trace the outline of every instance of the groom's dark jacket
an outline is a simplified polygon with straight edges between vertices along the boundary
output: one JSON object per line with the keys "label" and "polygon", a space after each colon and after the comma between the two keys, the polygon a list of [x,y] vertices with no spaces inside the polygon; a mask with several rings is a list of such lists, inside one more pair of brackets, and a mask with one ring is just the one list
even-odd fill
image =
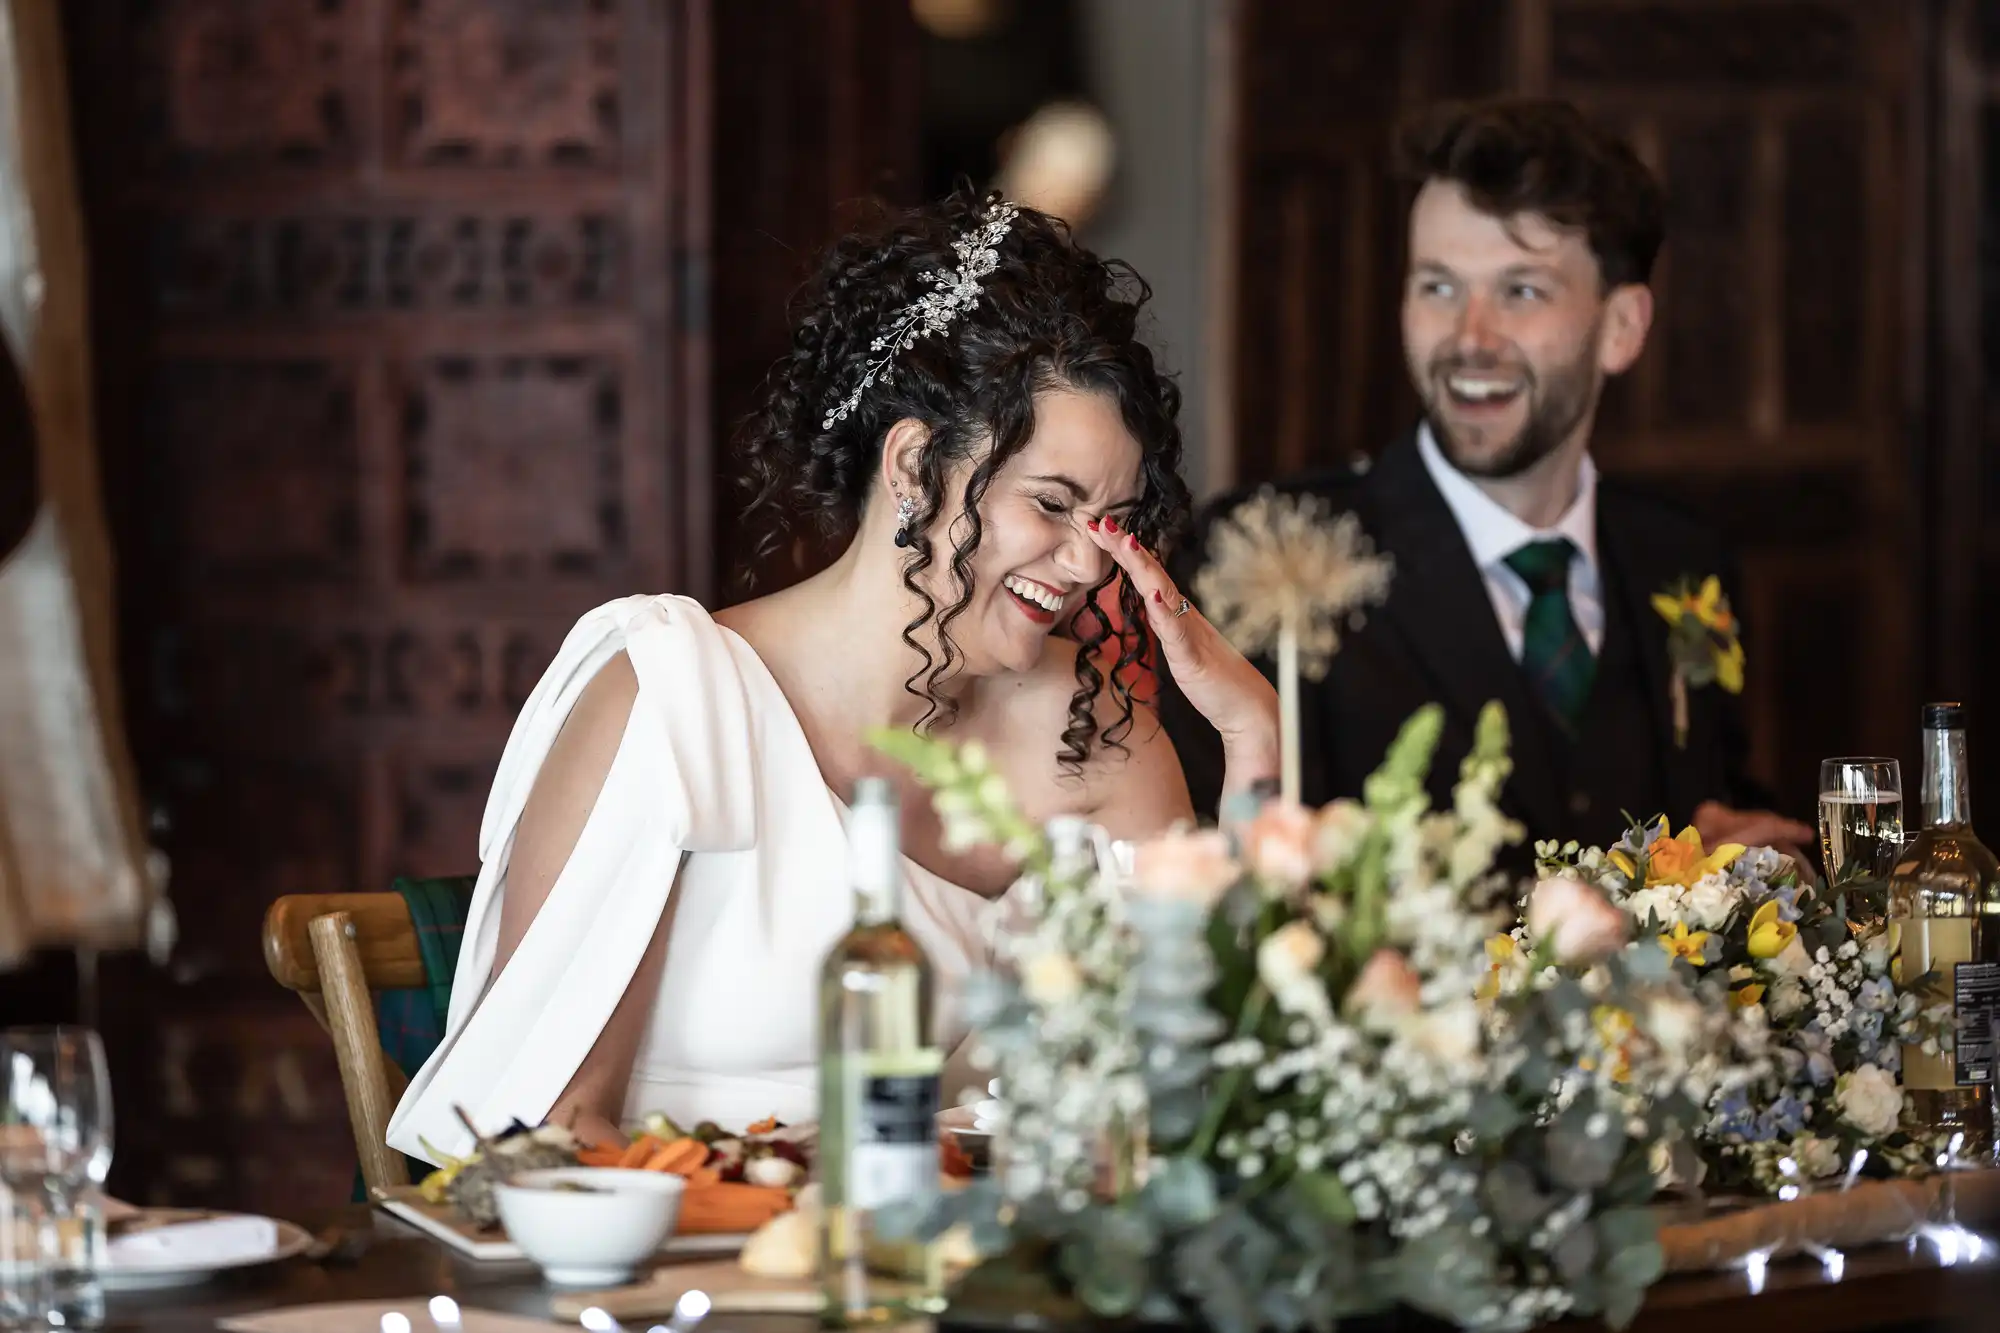
{"label": "groom's dark jacket", "polygon": [[[1664,812],[1680,827],[1703,800],[1762,807],[1769,801],[1744,773],[1747,744],[1739,700],[1712,686],[1692,690],[1685,747],[1675,744],[1666,623],[1650,606],[1650,596],[1678,582],[1718,575],[1734,605],[1735,567],[1719,538],[1683,512],[1636,487],[1601,477],[1595,503],[1605,628],[1593,685],[1574,739],[1564,733],[1508,650],[1483,578],[1450,508],[1427,471],[1411,434],[1390,447],[1371,465],[1297,478],[1275,489],[1326,497],[1335,513],[1351,512],[1395,566],[1387,601],[1367,610],[1364,627],[1342,632],[1342,646],[1323,680],[1301,683],[1302,795],[1308,805],[1359,794],[1403,721],[1433,700],[1445,707],[1445,731],[1429,777],[1434,805],[1446,809],[1481,706],[1496,699],[1505,707],[1512,735],[1513,774],[1503,792],[1503,806],[1535,839],[1576,839],[1604,846],[1621,836],[1627,813],[1643,818]],[[1165,725],[1181,757],[1198,813],[1213,818],[1222,781],[1222,752],[1216,732],[1191,708],[1162,667],[1160,704]],[[1193,598],[1211,525],[1249,496],[1243,491],[1208,504],[1167,564],[1178,586]]]}

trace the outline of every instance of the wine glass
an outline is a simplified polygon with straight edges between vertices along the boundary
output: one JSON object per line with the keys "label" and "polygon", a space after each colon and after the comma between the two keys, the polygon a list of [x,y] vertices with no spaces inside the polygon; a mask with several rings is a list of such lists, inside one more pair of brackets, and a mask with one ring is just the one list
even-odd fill
{"label": "wine glass", "polygon": [[102,1297],[96,1281],[104,1244],[99,1192],[112,1161],[112,1103],[106,1062],[98,1034],[81,1026],[0,1029],[0,1182],[12,1196],[13,1219],[33,1216],[32,1244],[23,1244],[18,1229],[10,1260],[0,1280],[7,1315],[56,1326],[73,1327],[102,1319]]}
{"label": "wine glass", "polygon": [[1840,757],[1822,761],[1818,811],[1824,866],[1830,892],[1847,895],[1850,921],[1880,920],[1887,913],[1886,883],[1900,853],[1903,836],[1903,800],[1899,761],[1881,757]]}

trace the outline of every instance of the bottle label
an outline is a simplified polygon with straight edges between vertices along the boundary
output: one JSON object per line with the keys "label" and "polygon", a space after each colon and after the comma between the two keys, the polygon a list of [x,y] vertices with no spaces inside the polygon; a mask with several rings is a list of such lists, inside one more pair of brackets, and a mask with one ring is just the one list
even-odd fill
{"label": "bottle label", "polygon": [[1992,1086],[1995,1081],[1996,1053],[1996,1005],[2000,1005],[2000,964],[1961,962],[1953,968],[1955,1085],[1960,1086]]}
{"label": "bottle label", "polygon": [[936,1117],[941,1107],[941,1056],[935,1050],[859,1057],[848,1062],[848,1104],[853,1135],[844,1181],[846,1202],[855,1209],[872,1210],[893,1203],[926,1198],[938,1189],[939,1169]]}
{"label": "bottle label", "polygon": [[[1908,917],[1895,922],[1899,984],[1912,985],[1930,973],[1949,994],[1957,966],[1973,961],[1973,919],[1966,917]],[[1920,1046],[1906,1045],[1903,1049],[1902,1085],[1910,1090],[1943,1091],[1960,1086],[1956,1059],[1926,1054]]]}

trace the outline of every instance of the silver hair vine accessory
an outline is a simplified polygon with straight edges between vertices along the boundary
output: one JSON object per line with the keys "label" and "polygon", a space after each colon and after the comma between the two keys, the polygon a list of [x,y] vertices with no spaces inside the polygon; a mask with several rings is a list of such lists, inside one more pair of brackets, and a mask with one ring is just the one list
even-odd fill
{"label": "silver hair vine accessory", "polygon": [[935,271],[923,275],[934,287],[897,315],[894,325],[872,341],[870,350],[881,354],[867,365],[863,377],[850,393],[826,413],[822,427],[829,430],[850,416],[868,387],[891,378],[894,358],[924,337],[945,333],[959,314],[975,306],[981,294],[981,280],[998,268],[998,249],[1019,212],[1016,204],[996,200],[980,227],[952,242],[959,266],[949,272]]}

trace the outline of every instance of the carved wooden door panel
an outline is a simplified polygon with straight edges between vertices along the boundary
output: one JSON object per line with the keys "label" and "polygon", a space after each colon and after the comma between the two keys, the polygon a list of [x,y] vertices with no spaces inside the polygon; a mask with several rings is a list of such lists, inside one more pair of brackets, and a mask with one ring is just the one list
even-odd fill
{"label": "carved wooden door panel", "polygon": [[1235,476],[1248,482],[1375,452],[1416,417],[1397,328],[1406,201],[1388,180],[1395,120],[1434,99],[1512,92],[1565,96],[1629,133],[1668,186],[1672,205],[1653,336],[1636,370],[1608,392],[1593,448],[1609,471],[1654,482],[1726,530],[1745,562],[1745,611],[1755,633],[1749,685],[1755,768],[1778,782],[1789,808],[1810,814],[1817,759],[1834,753],[1914,754],[1913,441],[1905,435],[1906,347],[1896,331],[1921,319],[1923,295],[1906,247],[1921,220],[1913,176],[1901,161],[1912,127],[1911,20],[1921,7],[1853,0],[1422,0],[1402,6],[1310,5],[1248,0],[1240,6]]}
{"label": "carved wooden door panel", "polygon": [[158,801],[184,933],[172,983],[123,985],[126,1069],[120,1169],[178,1199],[276,1208],[345,1197],[351,1149],[326,1037],[266,977],[257,944],[263,907],[280,893],[387,888],[391,875],[471,871],[484,795],[515,712],[577,614],[633,591],[710,592],[714,546],[703,345],[689,330],[706,246],[705,0],[91,0],[73,9],[70,37],[89,191],[95,204],[99,340],[106,348],[106,467],[121,528],[125,643],[141,761]]}

